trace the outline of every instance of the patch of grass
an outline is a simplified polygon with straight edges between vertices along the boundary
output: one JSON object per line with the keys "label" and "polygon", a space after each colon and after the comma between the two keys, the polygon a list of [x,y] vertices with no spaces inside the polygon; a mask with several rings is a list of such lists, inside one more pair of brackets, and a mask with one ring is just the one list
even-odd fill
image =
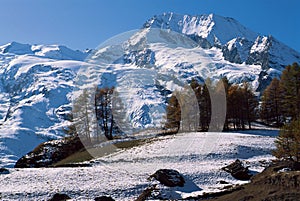
{"label": "patch of grass", "polygon": [[[144,144],[149,143],[156,140],[160,139],[156,137],[152,137],[150,138],[132,139],[130,140],[117,142],[113,144],[109,144],[101,147],[96,147],[98,146],[92,147],[84,148],[77,152],[58,162],[52,165],[54,167],[58,167],[67,166],[71,164],[78,163],[80,163],[92,160],[93,158],[97,158],[101,157],[115,153],[121,149],[121,150],[128,149],[135,147],[140,146]],[[166,133],[161,134],[163,135],[156,135],[159,136],[166,135]]]}
{"label": "patch of grass", "polygon": [[54,164],[53,163],[53,167],[64,166],[69,164],[85,162],[91,160],[95,157],[102,157],[116,152],[121,149],[128,149],[134,147],[139,146],[147,142],[146,141],[145,139],[134,139],[134,140],[118,142],[112,145],[108,145],[101,147],[99,147],[85,148],[60,161]]}
{"label": "patch of grass", "polygon": [[54,164],[53,163],[53,167],[63,166],[67,164],[78,163],[88,161],[94,158],[91,155],[86,149],[83,149],[79,151],[64,159],[63,159],[60,161]]}
{"label": "patch of grass", "polygon": [[118,142],[113,145],[120,149],[127,149],[138,146],[145,144],[148,141],[145,139],[132,139],[134,140],[119,142]]}

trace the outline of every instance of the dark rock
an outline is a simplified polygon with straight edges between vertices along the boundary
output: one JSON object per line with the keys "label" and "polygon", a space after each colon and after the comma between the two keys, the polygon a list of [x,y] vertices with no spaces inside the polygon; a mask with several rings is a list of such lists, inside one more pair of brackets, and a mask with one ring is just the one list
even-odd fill
{"label": "dark rock", "polygon": [[243,163],[238,159],[237,160],[229,165],[222,168],[222,170],[223,170],[231,174],[235,179],[242,180],[248,180],[254,175],[251,175],[248,169],[248,167],[244,167]]}
{"label": "dark rock", "polygon": [[65,138],[61,140],[57,140],[41,143],[43,144],[38,145],[35,149],[19,159],[16,163],[14,167],[17,168],[31,168],[48,167],[69,156],[84,148],[84,147],[79,137],[68,137],[70,138]]}
{"label": "dark rock", "polygon": [[4,168],[0,168],[0,174],[9,174],[10,173],[8,169]]}
{"label": "dark rock", "polygon": [[152,50],[148,49],[143,49],[145,50],[136,51],[132,51],[129,53],[124,55],[123,57],[124,63],[129,64],[136,64],[136,65],[141,67],[154,66],[156,60],[155,59],[155,54]]}
{"label": "dark rock", "polygon": [[68,195],[64,194],[57,193],[53,195],[53,197],[48,201],[65,201],[69,199],[71,199]]}
{"label": "dark rock", "polygon": [[99,196],[101,197],[97,197],[96,196],[95,201],[115,201],[112,197],[106,196]]}
{"label": "dark rock", "polygon": [[210,42],[205,38],[203,38],[200,36],[194,34],[192,35],[188,35],[188,37],[189,37],[197,43],[201,48],[208,49],[212,48],[212,44],[210,44]]}
{"label": "dark rock", "polygon": [[225,60],[229,61],[233,63],[241,64],[247,60],[249,56],[251,47],[253,44],[254,43],[244,38],[242,38],[238,37],[233,39],[224,45],[221,49]]}
{"label": "dark rock", "polygon": [[258,82],[259,80],[259,85],[257,89],[257,91],[261,92],[265,90],[266,88],[271,82],[273,78],[264,70],[260,72],[259,75]]}
{"label": "dark rock", "polygon": [[229,183],[223,180],[218,181],[219,184],[229,184]]}
{"label": "dark rock", "polygon": [[238,51],[236,47],[233,48],[229,50],[227,46],[224,46],[222,49],[223,55],[225,60],[229,61],[233,63],[241,64],[242,62],[242,61],[239,54],[238,55]]}
{"label": "dark rock", "polygon": [[268,70],[270,66],[269,67],[270,57],[270,53],[269,51],[272,45],[272,38],[267,36],[266,41],[264,41],[265,39],[264,37],[258,36],[255,42],[256,47],[257,46],[262,45],[260,46],[264,46],[264,48],[263,50],[259,49],[258,51],[254,51],[250,53],[248,58],[246,62],[246,64],[250,64],[261,65],[263,70]]}
{"label": "dark rock", "polygon": [[171,169],[161,169],[157,171],[154,174],[149,177],[149,179],[154,178],[162,184],[169,187],[177,187],[175,186],[183,187],[185,183],[185,181],[183,177],[178,171]]}

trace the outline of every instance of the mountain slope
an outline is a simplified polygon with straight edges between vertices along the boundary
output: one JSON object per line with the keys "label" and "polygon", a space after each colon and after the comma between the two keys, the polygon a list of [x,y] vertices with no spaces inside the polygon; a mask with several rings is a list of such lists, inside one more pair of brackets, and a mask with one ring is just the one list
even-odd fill
{"label": "mountain slope", "polygon": [[[73,81],[77,71],[83,62],[74,60],[79,60],[84,59],[86,55],[82,52],[74,51],[62,46],[52,45],[54,46],[34,46],[14,42],[0,47],[0,56],[3,62],[0,67],[0,82],[1,98],[0,103],[1,107],[0,118],[0,144],[1,164],[12,166],[17,159],[25,153],[31,150],[40,143],[52,139],[65,135],[61,129],[67,125],[68,114],[71,110],[72,105],[70,104],[72,91],[74,86]],[[62,60],[71,58],[73,60]]]}

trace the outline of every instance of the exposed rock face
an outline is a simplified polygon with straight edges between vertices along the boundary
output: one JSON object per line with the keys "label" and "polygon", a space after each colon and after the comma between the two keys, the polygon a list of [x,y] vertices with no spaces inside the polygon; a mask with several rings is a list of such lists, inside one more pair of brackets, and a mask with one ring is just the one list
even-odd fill
{"label": "exposed rock face", "polygon": [[250,53],[246,62],[248,64],[262,65],[262,70],[265,70],[269,68],[270,67],[269,64],[270,58],[269,51],[272,45],[272,43],[271,38],[267,37],[260,37],[259,35],[251,48]]}
{"label": "exposed rock face", "polygon": [[222,49],[223,55],[226,60],[231,62],[241,64],[242,62],[242,61],[239,54],[238,55],[238,51],[236,47],[235,47],[231,49],[230,49],[226,46],[225,45]]}
{"label": "exposed rock face", "polygon": [[155,53],[149,49],[144,49],[146,50],[138,51],[132,51],[128,54],[125,54],[124,57],[124,63],[129,64],[133,64],[133,63],[137,65],[138,66],[142,66],[140,67],[147,66],[153,66],[155,63]]}
{"label": "exposed rock face", "polygon": [[[259,80],[259,84],[257,90],[258,91],[263,91],[271,82],[273,78],[270,76],[269,75],[266,71],[261,71],[259,75],[258,82]],[[276,75],[273,77],[278,77],[279,75],[276,76]]]}
{"label": "exposed rock face", "polygon": [[46,167],[50,166],[59,161],[69,156],[78,151],[84,147],[82,143],[79,138],[80,137],[72,137],[70,138],[66,138],[62,140],[56,140],[43,143],[38,146],[32,151],[27,154],[18,160],[15,165],[15,168],[31,168]]}
{"label": "exposed rock face", "polygon": [[[189,37],[193,40],[198,44],[199,44],[199,46],[205,49],[209,49],[213,47],[213,45],[205,38],[200,37],[202,36],[193,35],[189,35]],[[214,46],[218,47],[219,43],[218,45],[217,40],[214,45]]]}
{"label": "exposed rock face", "polygon": [[152,175],[148,178],[154,178],[162,184],[168,187],[177,187],[175,186],[183,187],[185,183],[185,181],[183,177],[178,171],[171,169],[161,169],[159,170],[158,170]]}
{"label": "exposed rock face", "polygon": [[231,40],[222,47],[222,51],[223,53],[224,59],[233,63],[241,64],[244,62],[246,62],[249,56],[250,50],[253,43],[245,38],[235,38]]}

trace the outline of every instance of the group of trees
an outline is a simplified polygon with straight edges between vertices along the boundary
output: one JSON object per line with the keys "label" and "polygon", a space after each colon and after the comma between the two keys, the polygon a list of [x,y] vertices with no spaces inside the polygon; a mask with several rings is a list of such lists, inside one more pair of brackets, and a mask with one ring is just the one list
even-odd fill
{"label": "group of trees", "polygon": [[[184,98],[181,96],[189,96],[189,94],[174,93],[168,100],[166,111],[166,119],[165,128],[177,132],[183,128],[182,121],[182,116],[188,115],[186,111],[190,111],[196,108],[200,113],[189,118],[197,122],[198,127],[197,130],[204,131],[208,131],[213,120],[212,113],[213,101],[212,94],[225,93],[226,97],[226,115],[223,130],[235,129],[233,130],[251,128],[251,123],[259,118],[268,125],[282,126],[280,132],[279,136],[276,141],[276,149],[273,154],[279,158],[286,158],[300,162],[300,68],[299,64],[295,63],[286,67],[282,74],[280,79],[274,78],[261,95],[261,103],[259,106],[259,97],[256,96],[248,83],[244,83],[239,85],[229,83],[228,78],[223,78],[216,83],[208,79],[202,84],[193,79],[189,86],[196,99],[193,103],[198,107],[189,107],[189,110],[184,111],[189,103],[190,97]],[[113,139],[114,135],[121,132],[119,126],[123,129],[128,127],[125,121],[125,117],[119,114],[124,114],[124,106],[121,101],[117,101],[115,88],[97,88],[93,96],[86,90],[78,97],[74,104],[73,112],[76,114],[73,118],[75,123],[70,128],[71,133],[80,133],[88,142],[93,140],[100,141],[100,136],[104,136],[109,140]],[[115,113],[118,113],[116,121],[114,115]],[[118,126],[115,121],[119,122]],[[96,114],[94,118],[92,114]]]}
{"label": "group of trees", "polygon": [[[259,97],[256,96],[248,83],[244,83],[240,85],[229,83],[226,77],[218,81],[220,82],[213,84],[208,78],[203,85],[195,80],[191,81],[190,86],[193,90],[197,99],[200,113],[199,118],[199,130],[207,131],[209,127],[211,119],[211,108],[212,110],[210,91],[218,92],[218,86],[223,85],[226,95],[227,109],[226,118],[224,126],[224,130],[233,129],[243,129],[247,128],[251,129],[251,122],[260,118],[265,124],[272,125],[279,127],[288,122],[299,119],[300,113],[300,66],[296,63],[291,65],[288,65],[282,73],[281,79],[274,78],[268,87],[263,91],[261,98],[261,104],[259,108]],[[174,94],[169,100],[167,108],[167,119],[166,128],[180,128],[180,105]]]}
{"label": "group of trees", "polygon": [[[210,123],[212,119],[211,117],[212,113],[211,96],[210,92],[217,94],[218,93],[225,93],[227,99],[225,105],[227,108],[226,116],[224,126],[224,130],[233,129],[246,129],[247,126],[251,130],[251,122],[257,118],[258,102],[258,98],[256,97],[248,83],[243,83],[242,85],[230,84],[227,78],[222,78],[218,83],[213,84],[210,79],[207,79],[204,84],[201,84],[195,80],[191,81],[190,85],[194,92],[198,102],[199,113],[199,126],[198,130],[203,131],[209,130]],[[167,115],[166,128],[176,128],[178,131],[180,128],[180,120],[181,122],[180,113],[181,107],[175,95],[173,95],[169,100],[167,108]]]}
{"label": "group of trees", "polygon": [[117,98],[113,102],[114,88],[115,87],[107,88],[96,88],[96,90],[92,92],[87,90],[88,89],[83,90],[81,94],[75,99],[73,107],[73,113],[72,115],[73,123],[66,132],[75,135],[79,135],[85,143],[93,143],[101,141],[103,136],[104,136],[109,140],[113,139],[113,135],[121,132],[117,125],[115,121],[114,114],[114,103],[116,110],[121,109],[116,106]]}
{"label": "group of trees", "polygon": [[259,104],[258,98],[254,93],[251,88],[249,84],[245,82],[241,86],[237,85],[228,85],[228,90],[226,91],[227,97],[227,113],[226,120],[224,128],[229,130],[232,126],[234,130],[239,129],[245,130],[246,126],[250,129],[251,129],[251,122],[252,122],[257,119],[258,104]]}
{"label": "group of trees", "polygon": [[300,111],[300,66],[296,63],[287,66],[283,72],[280,79],[274,78],[270,84],[263,93],[262,97],[261,112],[261,118],[265,123],[270,124],[274,124],[277,126],[281,126],[288,122],[294,120],[299,119]]}
{"label": "group of trees", "polygon": [[[259,98],[255,96],[248,83],[243,83],[242,85],[230,84],[225,77],[213,86],[210,80],[206,80],[205,84],[200,84],[194,79],[190,84],[197,98],[200,113],[199,118],[199,130],[206,131],[209,129],[211,118],[212,103],[211,99],[210,92],[218,93],[218,88],[222,83],[225,89],[227,106],[226,119],[224,125],[224,130],[231,129],[244,129],[247,127],[251,130],[251,122],[260,118],[265,124],[281,127],[279,135],[275,142],[276,146],[274,154],[277,158],[288,159],[295,161],[300,162],[300,68],[299,64],[295,63],[286,67],[282,74],[280,79],[274,78],[270,84],[262,94],[260,107],[259,104]],[[175,94],[169,100],[167,108],[167,115],[166,128],[176,128],[177,132],[180,128],[181,116],[181,108]]]}

